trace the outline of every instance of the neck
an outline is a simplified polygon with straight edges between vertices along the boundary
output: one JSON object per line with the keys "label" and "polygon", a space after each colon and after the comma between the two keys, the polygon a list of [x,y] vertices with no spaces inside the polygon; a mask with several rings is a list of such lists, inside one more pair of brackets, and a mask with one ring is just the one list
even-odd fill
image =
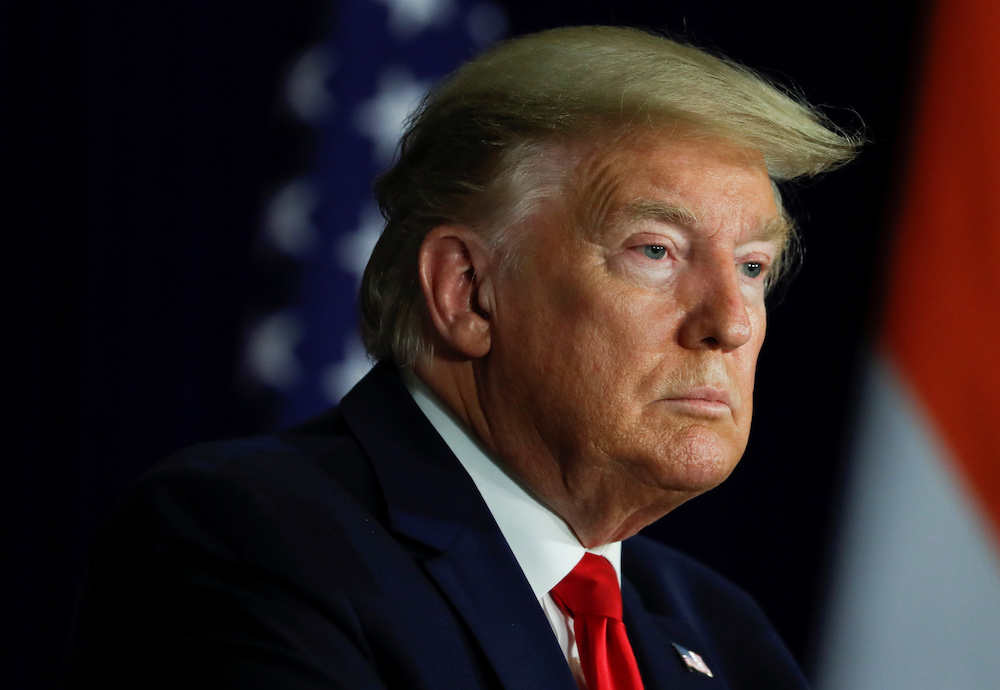
{"label": "neck", "polygon": [[659,488],[644,487],[624,472],[609,472],[607,468],[611,463],[582,467],[573,458],[561,459],[555,456],[529,422],[510,425],[511,414],[490,415],[485,410],[505,406],[505,399],[493,400],[484,393],[472,360],[457,361],[434,356],[418,362],[413,371],[466,427],[472,431],[492,454],[522,486],[564,520],[583,546],[591,548],[630,537],[688,499],[690,495],[670,492],[666,494]]}

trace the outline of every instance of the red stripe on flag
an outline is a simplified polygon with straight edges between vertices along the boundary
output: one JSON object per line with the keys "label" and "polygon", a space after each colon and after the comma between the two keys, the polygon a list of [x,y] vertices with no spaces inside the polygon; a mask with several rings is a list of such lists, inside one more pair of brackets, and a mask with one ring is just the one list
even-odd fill
{"label": "red stripe on flag", "polygon": [[890,266],[885,343],[905,377],[918,393],[960,465],[972,491],[993,523],[995,534],[1000,535],[1000,37],[1000,3],[993,0],[941,0],[933,16],[923,92],[919,104],[909,176],[903,197],[894,256]]}

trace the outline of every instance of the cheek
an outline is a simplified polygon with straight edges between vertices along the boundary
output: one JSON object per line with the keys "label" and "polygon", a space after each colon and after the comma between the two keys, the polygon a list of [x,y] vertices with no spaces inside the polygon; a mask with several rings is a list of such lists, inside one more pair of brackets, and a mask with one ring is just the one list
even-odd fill
{"label": "cheek", "polygon": [[684,317],[683,309],[674,295],[642,290],[623,298],[619,307],[606,321],[615,328],[618,350],[614,355],[621,366],[628,366],[630,376],[656,375],[668,361],[673,361],[677,353],[679,329]]}
{"label": "cheek", "polygon": [[746,367],[748,371],[751,386],[752,386],[759,354],[765,340],[767,323],[766,314],[762,307],[752,311],[752,328],[753,336],[750,341],[741,350],[745,351],[741,354],[746,358]]}
{"label": "cheek", "polygon": [[575,357],[589,373],[613,372],[619,379],[627,379],[639,374],[660,357],[664,344],[669,338],[671,319],[654,300],[638,299],[623,292],[613,293],[608,289],[596,299],[576,300],[566,315],[574,341]]}
{"label": "cheek", "polygon": [[752,412],[757,360],[764,341],[766,326],[766,319],[762,312],[752,315],[753,336],[750,341],[733,353],[733,369],[731,373],[740,390],[743,406],[741,423],[748,426]]}

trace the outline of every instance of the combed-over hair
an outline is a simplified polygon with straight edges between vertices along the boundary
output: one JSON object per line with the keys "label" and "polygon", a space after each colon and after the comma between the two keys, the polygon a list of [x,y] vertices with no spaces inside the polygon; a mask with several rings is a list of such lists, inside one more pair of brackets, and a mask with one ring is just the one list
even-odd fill
{"label": "combed-over hair", "polygon": [[819,174],[851,159],[861,140],[836,130],[821,113],[743,67],[690,46],[633,28],[593,26],[553,29],[503,42],[460,68],[430,93],[409,120],[399,146],[397,163],[376,183],[376,194],[387,223],[366,268],[361,287],[361,331],[366,350],[374,360],[391,359],[401,365],[412,365],[421,354],[429,354],[424,299],[418,277],[418,250],[428,231],[441,224],[457,224],[479,231],[505,262],[512,258],[507,230],[521,222],[559,183],[546,159],[553,146],[571,141],[608,142],[627,136],[680,130],[724,139],[761,153],[773,182]]}

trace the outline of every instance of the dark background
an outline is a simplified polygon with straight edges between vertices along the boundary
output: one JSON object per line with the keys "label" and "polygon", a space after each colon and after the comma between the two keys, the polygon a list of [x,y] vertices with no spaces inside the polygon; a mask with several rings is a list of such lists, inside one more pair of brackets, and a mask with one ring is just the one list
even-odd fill
{"label": "dark background", "polygon": [[[0,487],[0,613],[0,688],[45,688],[51,684],[92,534],[116,497],[146,468],[169,452],[193,442],[274,429],[278,399],[244,378],[239,365],[244,329],[255,316],[294,299],[296,267],[260,248],[257,239],[263,200],[281,181],[308,168],[316,134],[287,114],[278,93],[292,59],[330,31],[336,6],[318,1],[32,2],[0,4],[4,194],[2,233],[4,374]],[[510,34],[575,23],[622,23],[663,29],[731,57],[797,88],[845,128],[865,127],[871,143],[858,162],[826,178],[791,189],[791,206],[805,232],[806,266],[786,296],[773,307],[759,374],[755,426],[747,456],[727,484],[670,515],[649,531],[717,568],[755,594],[806,668],[811,668],[850,429],[855,379],[877,313],[878,269],[892,215],[892,195],[905,156],[906,108],[913,91],[924,13],[921,3],[683,0],[673,3],[506,0]]]}

